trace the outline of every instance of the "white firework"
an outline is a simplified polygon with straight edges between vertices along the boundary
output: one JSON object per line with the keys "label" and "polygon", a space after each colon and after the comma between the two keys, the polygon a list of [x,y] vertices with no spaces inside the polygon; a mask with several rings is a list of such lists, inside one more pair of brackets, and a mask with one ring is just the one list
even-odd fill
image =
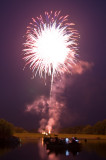
{"label": "white firework", "polygon": [[70,72],[72,67],[76,60],[77,51],[78,49],[78,45],[77,41],[79,36],[78,32],[73,27],[74,24],[68,22],[68,16],[60,16],[60,11],[53,14],[51,10],[50,14],[47,12],[45,12],[45,19],[41,16],[36,18],[36,21],[33,17],[32,20],[33,21],[28,27],[28,29],[26,35],[26,41],[24,44],[25,48],[24,49],[24,60],[26,61],[26,65],[29,64],[29,66],[32,71],[36,76],[38,72],[41,77],[45,77],[46,79],[46,75],[51,75],[53,81],[53,77],[59,74],[66,72]]}

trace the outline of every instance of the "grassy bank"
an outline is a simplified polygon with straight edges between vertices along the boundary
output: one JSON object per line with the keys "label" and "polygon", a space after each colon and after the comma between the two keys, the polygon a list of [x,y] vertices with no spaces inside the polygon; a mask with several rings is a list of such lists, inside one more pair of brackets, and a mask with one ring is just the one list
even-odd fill
{"label": "grassy bank", "polygon": [[106,140],[106,135],[97,135],[83,134],[59,134],[59,137],[64,137],[62,138],[66,137],[70,137],[69,138],[73,137],[77,137],[79,139],[102,139]]}
{"label": "grassy bank", "polygon": [[[95,135],[81,134],[58,134],[58,137],[64,138],[69,137],[67,138],[76,137],[79,139],[89,139],[87,140],[93,139],[91,140],[95,139],[93,140],[97,139],[106,140],[106,135]],[[20,138],[22,139],[20,140],[35,140],[39,138],[43,137],[45,136],[39,133],[15,133],[14,136],[16,136]],[[55,135],[51,135],[52,137]]]}
{"label": "grassy bank", "polygon": [[22,139],[20,140],[35,140],[39,138],[43,137],[42,134],[38,133],[16,133],[13,135]]}

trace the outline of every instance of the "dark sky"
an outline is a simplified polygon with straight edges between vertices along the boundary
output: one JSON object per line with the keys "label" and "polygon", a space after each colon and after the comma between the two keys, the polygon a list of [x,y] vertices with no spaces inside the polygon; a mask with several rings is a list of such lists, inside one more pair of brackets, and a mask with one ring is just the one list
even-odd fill
{"label": "dark sky", "polygon": [[[88,70],[81,75],[71,75],[73,81],[74,81],[72,85],[65,86],[64,95],[66,99],[68,113],[68,117],[67,121],[64,120],[63,124],[67,126],[73,125],[86,124],[93,124],[97,122],[106,118],[106,44],[105,46],[106,40],[106,4],[106,0],[65,0],[5,0],[0,2],[0,53],[1,57],[0,64],[0,118],[3,118],[11,122],[15,125],[27,128],[37,128],[39,124],[39,116],[35,114],[27,113],[25,112],[25,108],[27,104],[31,103],[40,95],[49,95],[50,84],[49,81],[45,87],[44,82],[38,75],[35,79],[31,79],[31,71],[27,68],[23,71],[25,63],[22,59],[23,55],[22,51],[25,40],[23,37],[26,32],[26,28],[30,22],[32,17],[36,17],[45,12],[43,11],[58,11],[60,10],[63,15],[69,14],[71,21],[75,23],[78,30],[81,36],[79,41],[80,45],[80,59],[95,64],[91,69],[92,70]],[[70,116],[73,117],[71,122]]]}

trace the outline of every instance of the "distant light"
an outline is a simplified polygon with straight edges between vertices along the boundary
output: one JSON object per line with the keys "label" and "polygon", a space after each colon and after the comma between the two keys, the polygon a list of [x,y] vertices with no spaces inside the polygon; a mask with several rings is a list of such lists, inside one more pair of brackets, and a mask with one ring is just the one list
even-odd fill
{"label": "distant light", "polygon": [[66,156],[69,156],[70,154],[68,150],[66,150]]}
{"label": "distant light", "polygon": [[77,155],[79,155],[79,152],[77,152]]}
{"label": "distant light", "polygon": [[78,142],[80,141],[76,139],[75,141]]}
{"label": "distant light", "polygon": [[45,130],[44,132],[43,130],[42,134],[46,134]]}
{"label": "distant light", "polygon": [[69,142],[69,138],[66,138],[65,141],[68,145]]}

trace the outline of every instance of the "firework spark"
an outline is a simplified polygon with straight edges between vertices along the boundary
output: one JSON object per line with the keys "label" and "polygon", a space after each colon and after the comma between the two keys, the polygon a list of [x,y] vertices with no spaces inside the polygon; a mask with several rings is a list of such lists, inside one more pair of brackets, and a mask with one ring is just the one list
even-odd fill
{"label": "firework spark", "polygon": [[28,65],[29,63],[30,68],[36,77],[37,72],[38,74],[39,72],[40,77],[45,77],[46,79],[46,75],[52,76],[53,81],[53,77],[59,74],[66,72],[70,72],[71,69],[74,63],[76,62],[77,48],[78,43],[77,42],[79,35],[75,29],[73,27],[74,24],[68,22],[68,16],[60,16],[60,11],[58,12],[52,13],[52,10],[50,13],[46,12],[44,18],[40,15],[40,17],[37,17],[36,20],[32,17],[32,23],[27,27],[28,29],[26,35],[26,41],[24,44],[24,60],[26,61],[26,65]]}

